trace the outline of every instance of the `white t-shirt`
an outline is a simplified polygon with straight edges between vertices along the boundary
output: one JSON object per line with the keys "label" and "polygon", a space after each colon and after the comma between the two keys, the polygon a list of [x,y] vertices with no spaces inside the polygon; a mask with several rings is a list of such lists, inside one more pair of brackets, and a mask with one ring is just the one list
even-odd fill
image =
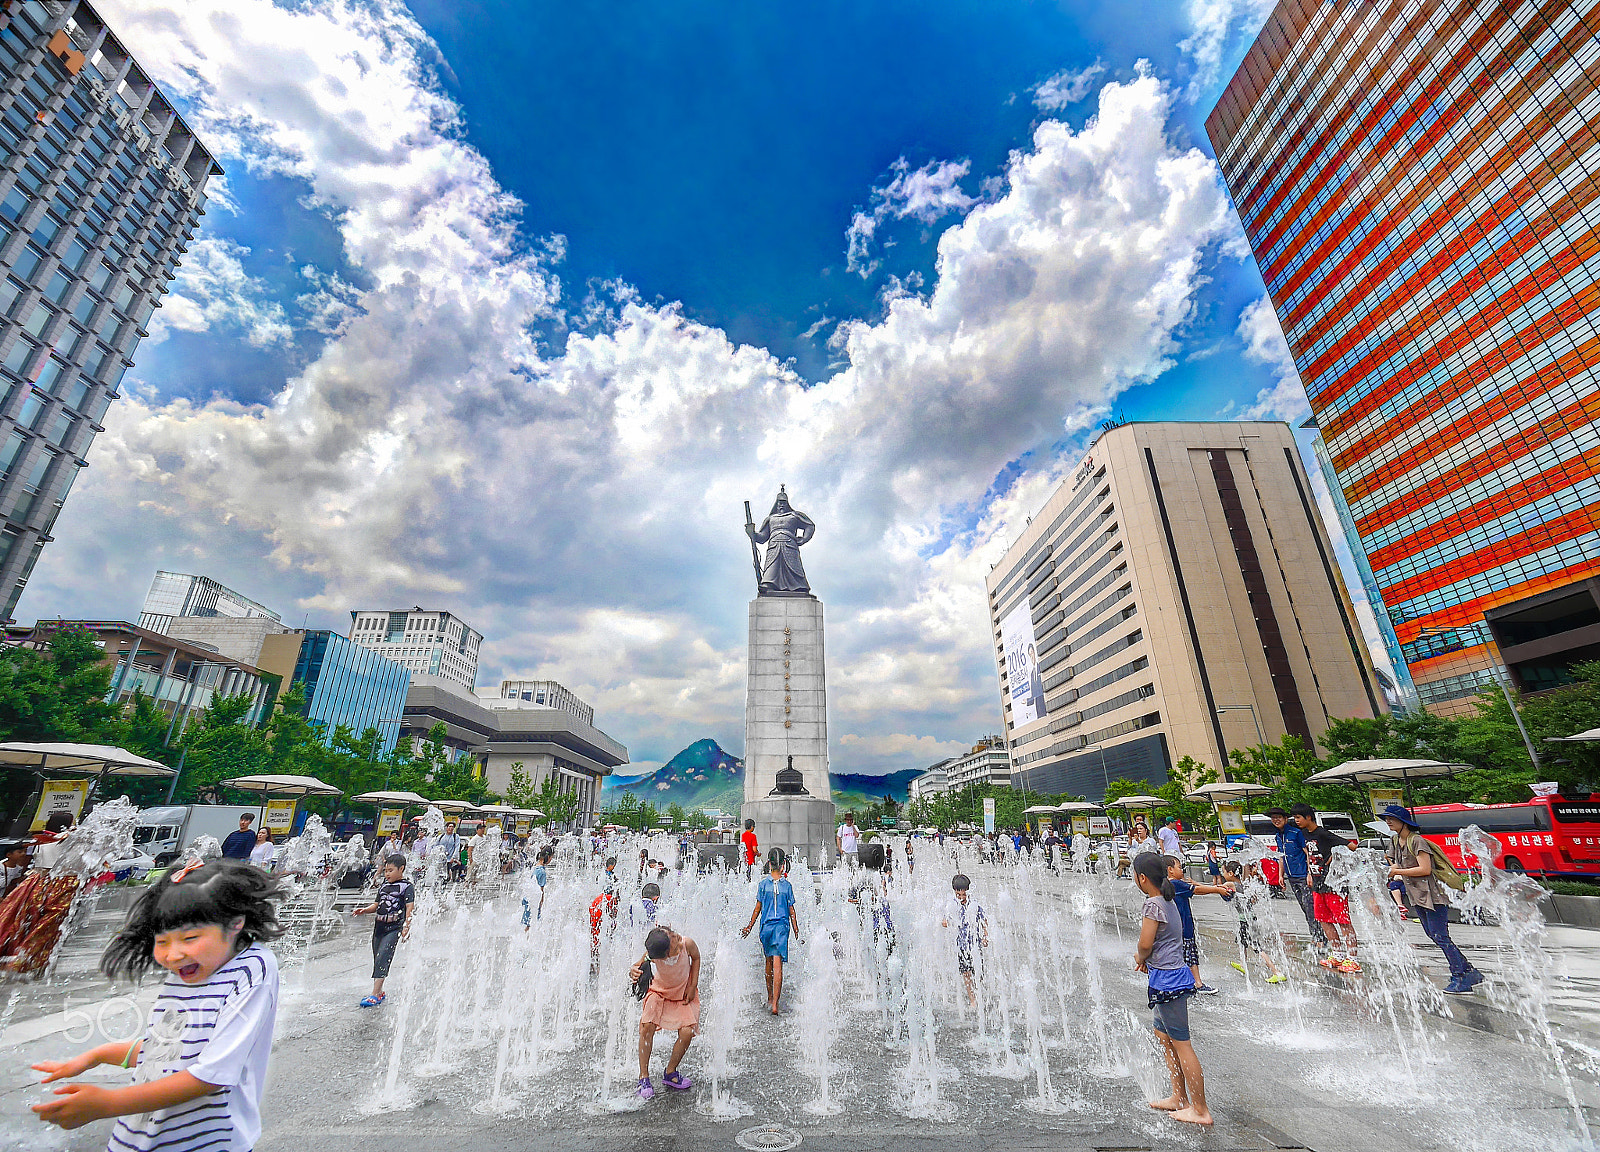
{"label": "white t-shirt", "polygon": [[841,853],[856,853],[858,846],[860,831],[858,827],[848,824],[842,824],[838,829],[837,835],[839,839]]}
{"label": "white t-shirt", "polygon": [[1174,829],[1169,826],[1163,825],[1159,830],[1157,834],[1163,852],[1167,854],[1181,857],[1181,844],[1178,835]]}
{"label": "white t-shirt", "polygon": [[278,964],[272,951],[255,943],[221,967],[203,984],[187,985],[174,974],[168,976],[154,1005],[134,1072],[135,1083],[150,1082],[184,1070],[219,1090],[180,1105],[118,1119],[109,1147],[147,1152],[198,1152],[203,1149],[225,1152],[249,1152],[261,1136],[260,1111],[275,1020],[279,987]]}
{"label": "white t-shirt", "polygon": [[270,841],[259,843],[252,849],[249,861],[254,866],[270,871],[278,847]]}

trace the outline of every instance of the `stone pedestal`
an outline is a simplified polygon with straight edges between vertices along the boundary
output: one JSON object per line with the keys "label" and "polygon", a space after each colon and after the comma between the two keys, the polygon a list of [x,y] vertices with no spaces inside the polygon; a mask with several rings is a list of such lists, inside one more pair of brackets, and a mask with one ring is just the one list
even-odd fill
{"label": "stone pedestal", "polygon": [[[760,596],[750,603],[745,749],[745,799],[741,817],[754,820],[762,853],[777,846],[817,868],[834,864],[834,810],[828,773],[823,606],[812,596]],[[778,772],[790,763],[801,773],[807,795],[774,795]]]}

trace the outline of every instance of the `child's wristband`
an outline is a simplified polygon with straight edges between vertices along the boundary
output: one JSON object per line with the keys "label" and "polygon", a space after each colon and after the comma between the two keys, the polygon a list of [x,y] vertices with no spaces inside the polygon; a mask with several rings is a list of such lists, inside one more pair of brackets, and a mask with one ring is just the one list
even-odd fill
{"label": "child's wristband", "polygon": [[138,1047],[138,1042],[129,1045],[125,1053],[123,1060],[118,1067],[125,1069],[130,1068],[136,1051]]}

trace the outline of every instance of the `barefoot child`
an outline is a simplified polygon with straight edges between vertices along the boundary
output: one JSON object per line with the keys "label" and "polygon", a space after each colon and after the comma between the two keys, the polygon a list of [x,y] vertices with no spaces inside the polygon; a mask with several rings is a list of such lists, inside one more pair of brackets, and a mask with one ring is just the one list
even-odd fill
{"label": "barefoot child", "polygon": [[675,1090],[688,1090],[693,1082],[677,1069],[697,1031],[700,1009],[698,986],[701,959],[699,950],[694,941],[666,927],[655,927],[645,936],[645,953],[631,970],[630,979],[637,983],[646,960],[653,966],[650,988],[644,998],[640,1022],[638,1095],[647,1101],[655,1094],[648,1072],[654,1036],[658,1030],[676,1030],[677,1038],[666,1066],[662,1083]]}
{"label": "barefoot child", "polygon": [[956,926],[956,946],[958,971],[962,977],[969,1002],[973,1007],[977,1006],[974,981],[973,943],[981,949],[988,945],[987,922],[983,907],[970,900],[970,880],[966,875],[957,873],[952,879],[953,896],[947,903],[941,927],[948,929],[953,921]]}
{"label": "barefoot child", "polygon": [[[1248,876],[1241,873],[1240,865],[1232,860],[1221,864],[1225,887],[1229,893],[1223,899],[1234,904],[1239,920],[1239,938],[1242,950],[1246,956],[1254,954],[1268,971],[1266,982],[1270,984],[1282,983],[1287,979],[1277,968],[1272,958],[1265,950],[1263,933],[1268,930],[1261,926],[1255,899],[1242,890],[1246,880],[1260,882],[1258,867],[1254,862],[1248,865]],[[1231,960],[1230,965],[1242,974],[1247,974],[1244,963]]]}
{"label": "barefoot child", "polygon": [[249,1152],[261,1134],[260,1108],[277,1008],[278,970],[274,954],[261,943],[282,935],[274,903],[282,897],[278,881],[242,861],[225,859],[171,870],[141,895],[101,958],[101,971],[110,978],[137,977],[155,965],[168,970],[142,1040],[102,1044],[69,1060],[36,1063],[46,1083],[79,1075],[100,1063],[134,1068],[132,1084],[120,1087],[70,1083],[55,1089],[56,1099],[32,1107],[42,1120],[71,1129],[102,1118],[120,1117],[109,1140],[111,1149],[140,1151],[161,1148],[204,1148],[227,1152]]}
{"label": "barefoot child", "polygon": [[761,923],[759,938],[763,948],[769,1011],[774,1015],[779,1014],[779,999],[781,994],[783,965],[787,960],[788,941],[791,930],[798,939],[799,933],[793,888],[786,877],[788,869],[787,855],[781,849],[772,848],[767,861],[768,874],[758,884],[757,901],[749,922],[740,934],[747,937],[759,918]]}
{"label": "barefoot child", "polygon": [[1174,1119],[1209,1127],[1214,1123],[1206,1104],[1202,1069],[1190,1041],[1187,997],[1196,992],[1194,978],[1182,955],[1181,919],[1173,899],[1175,892],[1162,856],[1147,851],[1136,856],[1131,867],[1145,901],[1135,969],[1148,975],[1148,1002],[1154,1013],[1154,1030],[1161,1045],[1172,1083],[1172,1096],[1149,1106],[1169,1113]]}
{"label": "barefoot child", "polygon": [[354,910],[353,915],[374,915],[372,949],[374,958],[372,993],[359,1002],[361,1007],[376,1007],[385,1001],[384,986],[398,943],[407,937],[415,904],[415,890],[405,876],[407,859],[401,854],[395,853],[385,857],[383,873],[384,881],[380,886],[372,904]]}

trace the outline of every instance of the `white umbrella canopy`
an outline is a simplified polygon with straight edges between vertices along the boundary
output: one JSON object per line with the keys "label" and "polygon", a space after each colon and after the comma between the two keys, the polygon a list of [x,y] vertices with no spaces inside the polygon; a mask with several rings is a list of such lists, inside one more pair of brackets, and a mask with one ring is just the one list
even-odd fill
{"label": "white umbrella canopy", "polygon": [[1128,809],[1153,807],[1166,805],[1167,801],[1160,798],[1147,795],[1134,795],[1123,797],[1117,800],[1109,802],[1104,807]]}
{"label": "white umbrella canopy", "polygon": [[350,802],[357,803],[393,804],[412,805],[430,805],[430,801],[416,793],[405,791],[373,791],[352,797]]}
{"label": "white umbrella canopy", "polygon": [[1416,759],[1370,759],[1349,761],[1306,777],[1305,782],[1313,784],[1360,784],[1448,776],[1460,771],[1472,771],[1472,765]]}
{"label": "white umbrella canopy", "polygon": [[1187,799],[1212,803],[1217,803],[1237,799],[1268,794],[1274,790],[1268,786],[1246,782],[1215,782],[1201,787],[1186,795]]}
{"label": "white umbrella canopy", "polygon": [[1050,805],[1034,805],[1024,809],[1024,814],[1036,814],[1053,813],[1057,811],[1057,807]]}
{"label": "white umbrella canopy", "polygon": [[527,809],[511,809],[517,816],[539,819],[545,818],[545,814],[536,809],[529,808]]}
{"label": "white umbrella canopy", "polygon": [[448,812],[477,811],[476,807],[468,802],[451,799],[444,800],[431,800],[425,802],[443,811]]}
{"label": "white umbrella canopy", "polygon": [[75,772],[126,776],[169,777],[175,775],[175,769],[115,746],[56,742],[48,743],[0,742],[0,764],[8,764],[41,772]]}
{"label": "white umbrella canopy", "polygon": [[258,792],[266,796],[300,797],[313,796],[342,796],[342,790],[315,777],[290,774],[259,774],[239,777],[221,781],[221,786],[246,791]]}
{"label": "white umbrella canopy", "polygon": [[1547,742],[1583,742],[1600,741],[1600,728],[1594,728],[1563,737],[1546,737]]}
{"label": "white umbrella canopy", "polygon": [[1055,811],[1060,812],[1075,812],[1098,811],[1102,809],[1102,805],[1084,801],[1068,802],[1056,806]]}

